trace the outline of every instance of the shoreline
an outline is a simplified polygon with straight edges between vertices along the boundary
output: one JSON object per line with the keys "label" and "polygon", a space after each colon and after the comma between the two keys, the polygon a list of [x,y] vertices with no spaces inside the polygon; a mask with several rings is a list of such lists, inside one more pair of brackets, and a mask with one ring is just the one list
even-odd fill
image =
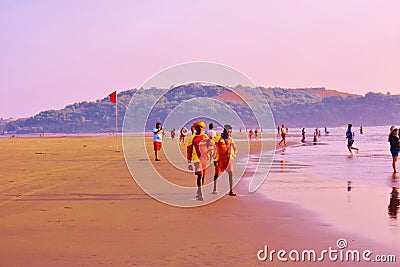
{"label": "shoreline", "polygon": [[[397,216],[388,214],[389,197],[392,186],[398,186],[398,178],[390,174],[382,173],[385,182],[379,182],[372,179],[368,180],[348,172],[354,169],[353,164],[365,164],[371,155],[373,161],[376,154],[367,150],[351,161],[344,151],[343,156],[327,154],[327,151],[333,151],[340,148],[337,142],[328,141],[328,143],[320,143],[325,146],[292,146],[284,153],[278,154],[275,158],[274,166],[269,174],[266,182],[260,190],[268,198],[272,200],[295,205],[318,215],[323,222],[333,225],[339,230],[359,235],[365,238],[372,239],[388,248],[398,247],[399,243],[400,231]],[[323,155],[335,164],[342,167],[336,168],[328,168],[327,165],[320,166],[315,157],[322,157],[318,154]],[[347,158],[346,164],[338,163],[332,157],[340,157]],[[344,170],[343,178],[347,172],[350,176],[346,179],[337,179],[341,175],[340,168]],[[368,169],[359,165],[367,174]],[[331,173],[340,172],[332,177]],[[396,253],[400,253],[400,249],[396,249]],[[324,145],[331,145],[331,149]],[[313,150],[321,152],[310,152]]]}
{"label": "shoreline", "polygon": [[[152,199],[139,188],[130,176],[122,154],[114,151],[115,140],[106,137],[92,138],[34,139],[40,142],[24,139],[18,144],[7,141],[0,142],[1,150],[10,153],[8,157],[1,155],[1,160],[8,166],[0,175],[1,190],[0,219],[0,235],[3,241],[0,247],[0,266],[74,266],[81,264],[88,266],[97,266],[101,264],[123,266],[133,265],[148,266],[204,266],[257,266],[269,263],[258,261],[256,253],[267,244],[272,249],[324,249],[335,246],[337,238],[346,237],[350,248],[371,248],[374,252],[385,251],[374,242],[336,229],[322,223],[315,214],[286,203],[270,200],[258,192],[248,194],[246,185],[247,181],[244,177],[235,189],[241,196],[234,198],[226,196],[212,204],[196,208],[177,208],[166,205]],[[325,262],[323,266],[347,266],[350,264]],[[274,261],[274,266],[287,266],[287,263]],[[302,266],[312,266],[316,263],[302,263]],[[362,262],[355,265],[362,266]]]}

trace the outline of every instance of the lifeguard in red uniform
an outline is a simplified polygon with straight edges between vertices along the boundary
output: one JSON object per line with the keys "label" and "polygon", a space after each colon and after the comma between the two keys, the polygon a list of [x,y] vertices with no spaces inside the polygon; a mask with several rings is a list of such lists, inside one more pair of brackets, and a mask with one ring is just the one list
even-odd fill
{"label": "lifeguard in red uniform", "polygon": [[229,183],[230,187],[229,196],[236,196],[236,193],[233,192],[233,160],[236,156],[237,152],[237,147],[234,140],[231,136],[232,130],[232,126],[228,124],[224,126],[224,130],[221,135],[216,137],[214,141],[216,146],[214,162],[215,169],[214,180],[214,188],[213,193],[216,194],[217,192],[217,180],[220,174],[227,170],[229,178]]}
{"label": "lifeguard in red uniform", "polygon": [[193,161],[195,169],[195,174],[197,177],[197,186],[198,188],[196,196],[197,200],[204,200],[201,188],[204,182],[207,166],[209,159],[208,147],[212,147],[213,145],[212,140],[202,131],[206,128],[206,124],[203,122],[195,122],[192,128],[194,128],[195,132],[190,138],[188,142],[187,149],[187,154],[188,166],[189,170],[192,170],[191,162]]}

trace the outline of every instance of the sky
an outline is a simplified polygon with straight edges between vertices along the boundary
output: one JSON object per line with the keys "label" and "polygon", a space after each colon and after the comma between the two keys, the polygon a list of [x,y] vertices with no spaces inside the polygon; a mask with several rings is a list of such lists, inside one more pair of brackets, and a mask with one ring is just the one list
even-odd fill
{"label": "sky", "polygon": [[94,0],[42,1],[0,0],[0,92],[2,96],[0,107],[0,118],[15,118],[31,116],[46,109],[59,109],[75,102],[100,100],[115,90],[121,91],[139,87],[153,75],[173,65],[193,61],[211,61],[228,65],[242,72],[260,86],[292,88],[319,87],[360,94],[372,91],[396,94],[400,94],[400,1],[394,0],[329,0],[225,1],[153,1],[100,1]]}

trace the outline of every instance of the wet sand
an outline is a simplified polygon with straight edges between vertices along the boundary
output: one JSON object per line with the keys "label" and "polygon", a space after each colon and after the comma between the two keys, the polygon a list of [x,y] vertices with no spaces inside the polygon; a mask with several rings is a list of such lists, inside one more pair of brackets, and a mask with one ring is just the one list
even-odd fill
{"label": "wet sand", "polygon": [[[339,231],[330,225],[325,224],[313,213],[300,209],[295,205],[268,200],[259,192],[248,194],[246,181],[241,181],[235,189],[240,196],[235,198],[226,196],[213,204],[195,208],[178,208],[169,206],[154,200],[143,192],[134,182],[126,166],[122,152],[115,152],[115,137],[79,137],[55,138],[36,138],[0,139],[0,246],[0,266],[264,266],[290,266],[294,263],[270,262],[259,262],[256,253],[266,245],[271,249],[324,249],[335,247],[337,238],[346,238],[351,248],[370,249],[385,252],[378,244],[355,235]],[[332,262],[326,261],[319,266],[349,266],[349,263]],[[301,262],[299,266],[313,266],[317,264]],[[180,173],[170,172],[172,178]]]}
{"label": "wet sand", "polygon": [[[394,204],[389,211],[388,207],[391,202],[390,195],[393,187],[399,187],[399,175],[393,173],[391,167],[392,160],[389,152],[386,131],[388,127],[369,127],[367,132],[362,135],[357,135],[356,145],[362,150],[353,156],[349,155],[343,135],[344,130],[340,128],[332,128],[333,134],[319,138],[321,142],[316,145],[309,143],[290,147],[275,154],[275,159],[268,180],[261,189],[270,199],[295,204],[319,214],[326,223],[333,225],[339,229],[355,233],[383,243],[393,252],[400,254],[400,230],[399,211]],[[296,137],[288,140],[301,140]]]}

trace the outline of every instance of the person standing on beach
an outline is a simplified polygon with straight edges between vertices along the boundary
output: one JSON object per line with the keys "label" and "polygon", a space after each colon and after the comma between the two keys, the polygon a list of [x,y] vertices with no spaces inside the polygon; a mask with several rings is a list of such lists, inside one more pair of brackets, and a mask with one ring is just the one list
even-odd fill
{"label": "person standing on beach", "polygon": [[313,142],[315,146],[318,142],[318,127],[314,132],[313,137]]}
{"label": "person standing on beach", "polygon": [[392,165],[394,173],[397,173],[397,163],[399,152],[399,132],[398,128],[393,128],[389,136],[390,147],[390,151],[393,159]]}
{"label": "person standing on beach", "polygon": [[153,144],[155,155],[155,161],[160,161],[160,159],[158,157],[158,152],[161,150],[162,146],[162,141],[164,133],[164,128],[162,127],[160,122],[157,122],[155,128],[153,128]]}
{"label": "person standing on beach", "polygon": [[281,130],[281,138],[282,138],[278,145],[281,145],[282,141],[284,144],[285,147],[286,145],[286,135],[287,129],[286,131],[287,127],[286,129],[283,123],[282,125]]}
{"label": "person standing on beach", "polygon": [[347,145],[349,151],[352,156],[353,154],[352,150],[356,150],[358,154],[359,150],[359,149],[352,146],[354,142],[354,132],[353,134],[351,127],[352,129],[352,124],[348,124],[348,128],[346,132],[346,138],[348,142]]}
{"label": "person standing on beach", "polygon": [[236,156],[237,152],[237,147],[234,140],[231,136],[232,130],[232,126],[228,124],[224,125],[224,129],[222,134],[215,139],[215,143],[216,149],[214,153],[214,164],[215,168],[214,181],[214,188],[213,193],[216,194],[217,192],[217,180],[221,173],[227,171],[229,178],[229,184],[230,188],[229,195],[232,196],[236,196],[233,190],[233,160]]}
{"label": "person standing on beach", "polygon": [[360,134],[363,134],[363,126],[360,126]]}
{"label": "person standing on beach", "polygon": [[390,142],[390,137],[392,132],[395,127],[393,124],[390,128],[388,138],[388,142]]}
{"label": "person standing on beach", "polygon": [[187,153],[188,169],[191,170],[193,169],[191,163],[193,161],[195,169],[195,174],[197,177],[197,186],[198,188],[196,196],[197,200],[204,200],[202,192],[202,186],[204,182],[204,177],[205,177],[208,159],[208,153],[202,155],[200,147],[201,143],[206,139],[210,139],[207,135],[203,133],[203,129],[206,128],[206,123],[202,122],[195,122],[192,127],[195,132],[190,138],[188,142],[187,149]]}
{"label": "person standing on beach", "polygon": [[255,129],[254,133],[256,141],[257,139],[258,141],[258,136],[259,134],[258,129]]}
{"label": "person standing on beach", "polygon": [[176,131],[174,127],[171,131],[171,139],[174,140],[175,140],[175,135]]}
{"label": "person standing on beach", "polygon": [[209,123],[209,127],[207,131],[205,132],[209,137],[212,141],[213,140],[216,138],[217,134],[215,130],[213,130],[214,126],[213,123]]}
{"label": "person standing on beach", "polygon": [[[214,140],[217,136],[217,132],[214,130],[212,129],[214,128],[213,123],[209,123],[209,128],[206,132],[206,133],[211,140]],[[213,150],[212,148],[209,152],[210,157],[210,161],[212,160]]]}
{"label": "person standing on beach", "polygon": [[280,133],[280,126],[278,124],[277,130],[277,134],[279,137]]}
{"label": "person standing on beach", "polygon": [[302,136],[301,142],[303,143],[306,143],[306,135],[305,128],[302,128],[302,134],[301,132]]}
{"label": "person standing on beach", "polygon": [[179,142],[179,144],[181,144],[185,145],[185,138],[188,133],[188,129],[186,127],[182,127],[180,131]]}
{"label": "person standing on beach", "polygon": [[253,133],[254,133],[252,129],[250,129],[249,134],[249,139],[252,140]]}

